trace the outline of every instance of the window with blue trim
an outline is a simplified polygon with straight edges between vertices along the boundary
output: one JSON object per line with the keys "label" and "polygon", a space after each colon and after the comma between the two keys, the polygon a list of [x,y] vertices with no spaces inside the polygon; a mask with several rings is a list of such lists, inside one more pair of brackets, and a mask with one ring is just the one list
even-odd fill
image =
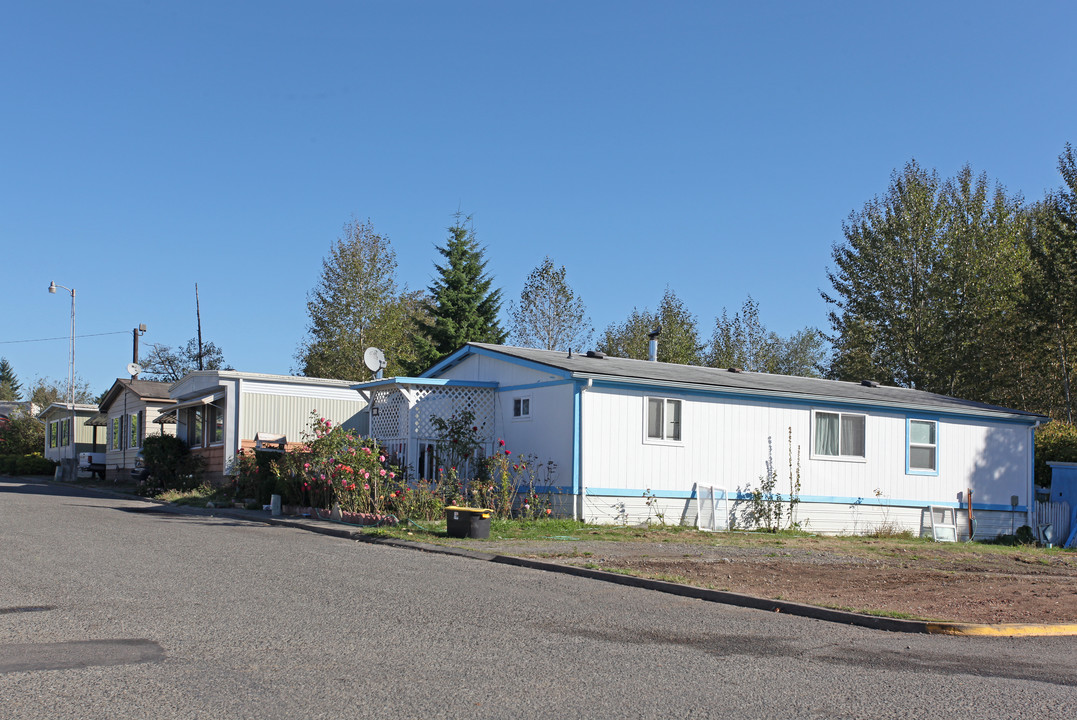
{"label": "window with blue trim", "polygon": [[932,473],[938,470],[937,456],[938,447],[937,439],[938,433],[937,421],[909,419],[907,429],[907,459],[910,472]]}

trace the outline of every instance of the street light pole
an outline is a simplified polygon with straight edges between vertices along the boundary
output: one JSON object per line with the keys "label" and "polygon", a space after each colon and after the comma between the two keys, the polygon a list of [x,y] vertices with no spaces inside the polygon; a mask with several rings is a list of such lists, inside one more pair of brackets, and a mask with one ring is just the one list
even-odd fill
{"label": "street light pole", "polygon": [[67,479],[73,482],[76,478],[76,470],[77,460],[76,429],[75,425],[76,417],[74,395],[75,332],[75,304],[76,290],[50,281],[48,292],[55,295],[57,287],[69,291],[71,299],[70,330],[69,361],[69,377],[68,398],[70,414],[69,439],[72,461],[65,470],[65,476],[70,475]]}

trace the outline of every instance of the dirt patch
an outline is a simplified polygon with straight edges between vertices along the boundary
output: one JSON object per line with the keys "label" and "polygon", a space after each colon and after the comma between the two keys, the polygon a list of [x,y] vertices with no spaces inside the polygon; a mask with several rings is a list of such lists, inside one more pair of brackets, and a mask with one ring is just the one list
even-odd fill
{"label": "dirt patch", "polygon": [[686,583],[697,586],[821,606],[931,620],[985,623],[1077,623],[1077,554],[1068,551],[969,545],[945,545],[913,541],[861,540],[845,538],[799,538],[767,542],[766,536],[701,543],[577,541],[550,542],[496,541],[473,547],[486,552],[496,552]]}

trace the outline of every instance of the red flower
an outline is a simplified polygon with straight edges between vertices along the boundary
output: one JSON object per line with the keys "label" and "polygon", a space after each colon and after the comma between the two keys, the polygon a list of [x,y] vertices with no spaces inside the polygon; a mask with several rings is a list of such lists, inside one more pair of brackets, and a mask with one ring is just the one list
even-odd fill
{"label": "red flower", "polygon": [[511,451],[506,449],[505,454],[507,456],[511,455]]}
{"label": "red flower", "polygon": [[499,439],[499,446],[503,447],[505,445],[505,441],[503,439]]}

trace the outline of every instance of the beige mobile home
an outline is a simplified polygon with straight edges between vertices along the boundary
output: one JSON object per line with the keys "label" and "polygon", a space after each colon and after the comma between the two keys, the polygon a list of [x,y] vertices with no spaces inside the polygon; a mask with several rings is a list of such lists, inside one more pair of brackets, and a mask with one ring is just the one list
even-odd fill
{"label": "beige mobile home", "polygon": [[74,434],[72,443],[71,419],[72,415],[70,407],[67,403],[52,403],[37,418],[45,425],[45,434],[43,455],[46,459],[61,463],[66,460],[77,460],[80,452],[99,452],[105,449],[105,435],[94,425],[86,425],[87,421],[99,415],[95,405],[76,404]]}
{"label": "beige mobile home", "polygon": [[130,475],[145,438],[149,435],[164,433],[174,434],[174,425],[158,422],[159,415],[175,402],[168,395],[169,384],[164,382],[120,378],[116,380],[101,402],[99,409],[106,422],[106,479],[124,481],[130,480]]}
{"label": "beige mobile home", "polygon": [[237,454],[242,449],[254,449],[260,441],[292,447],[301,443],[309,433],[313,413],[362,433],[366,432],[365,400],[351,388],[351,381],[240,372],[229,370],[193,371],[171,387],[170,394],[174,402],[166,417],[176,422],[177,435],[206,460],[205,480],[222,484],[233,473]]}

